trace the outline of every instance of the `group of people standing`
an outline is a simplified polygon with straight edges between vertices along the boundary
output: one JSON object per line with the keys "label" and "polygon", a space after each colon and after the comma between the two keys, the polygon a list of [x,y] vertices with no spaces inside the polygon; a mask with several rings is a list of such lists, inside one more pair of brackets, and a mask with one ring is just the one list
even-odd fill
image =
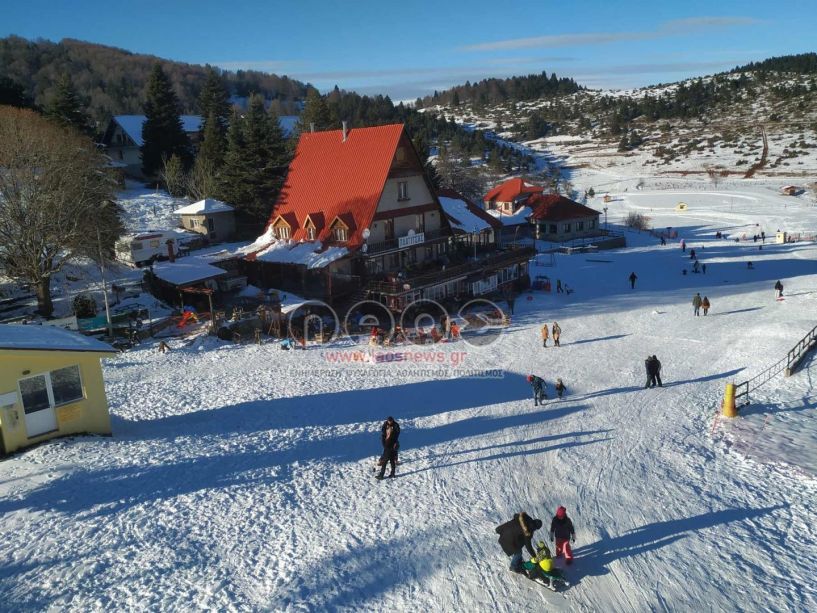
{"label": "group of people standing", "polygon": [[[513,519],[496,527],[495,531],[499,536],[499,543],[506,555],[510,556],[510,570],[519,573],[524,573],[523,560],[523,548],[533,557],[537,557],[537,552],[533,547],[533,533],[544,525],[540,519],[531,518],[526,512],[514,514]],[[573,560],[573,553],[570,545],[575,542],[575,531],[572,520],[568,517],[565,506],[559,506],[551,522],[549,534],[550,540],[555,544],[555,558],[564,556],[566,564],[571,564]]]}

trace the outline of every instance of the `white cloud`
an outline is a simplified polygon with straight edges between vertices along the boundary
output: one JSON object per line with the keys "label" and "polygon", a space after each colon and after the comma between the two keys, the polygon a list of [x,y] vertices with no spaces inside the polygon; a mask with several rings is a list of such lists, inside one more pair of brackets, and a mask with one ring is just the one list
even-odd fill
{"label": "white cloud", "polygon": [[488,51],[531,48],[548,48],[605,44],[624,41],[648,40],[670,35],[680,35],[693,33],[699,30],[751,25],[760,23],[760,20],[748,17],[707,17],[703,16],[681,19],[664,22],[655,29],[647,31],[627,32],[572,33],[512,39],[474,44],[461,47],[465,51]]}

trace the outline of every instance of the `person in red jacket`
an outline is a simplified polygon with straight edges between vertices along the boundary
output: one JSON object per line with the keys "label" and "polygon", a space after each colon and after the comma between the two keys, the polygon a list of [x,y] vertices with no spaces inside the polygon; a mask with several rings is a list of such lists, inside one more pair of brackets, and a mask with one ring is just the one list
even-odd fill
{"label": "person in red jacket", "polygon": [[550,535],[551,541],[555,541],[555,557],[557,558],[563,554],[568,565],[572,563],[573,557],[570,542],[575,543],[575,531],[571,519],[567,516],[565,506],[559,506],[551,522]]}

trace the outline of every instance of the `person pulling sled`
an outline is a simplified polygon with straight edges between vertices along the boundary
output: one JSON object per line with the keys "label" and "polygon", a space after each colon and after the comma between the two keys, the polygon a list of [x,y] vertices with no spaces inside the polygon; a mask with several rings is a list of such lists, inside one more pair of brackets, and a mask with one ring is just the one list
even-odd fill
{"label": "person pulling sled", "polygon": [[498,541],[506,555],[510,556],[510,570],[517,573],[526,573],[523,564],[522,551],[525,547],[532,557],[536,557],[536,552],[533,548],[532,543],[533,533],[544,525],[541,520],[532,518],[525,512],[515,514],[511,520],[496,527],[495,531],[499,536]]}

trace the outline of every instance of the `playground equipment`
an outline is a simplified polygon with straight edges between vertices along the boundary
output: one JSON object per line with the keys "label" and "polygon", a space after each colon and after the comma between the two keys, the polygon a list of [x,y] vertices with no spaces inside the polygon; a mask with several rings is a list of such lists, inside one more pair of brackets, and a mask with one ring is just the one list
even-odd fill
{"label": "playground equipment", "polygon": [[197,313],[191,308],[185,308],[181,318],[176,327],[180,329],[185,327],[189,323],[198,323],[199,319]]}
{"label": "playground equipment", "polygon": [[675,210],[681,212],[681,211],[685,211],[689,208],[688,207],[687,203],[681,202],[680,202],[676,205]]}

